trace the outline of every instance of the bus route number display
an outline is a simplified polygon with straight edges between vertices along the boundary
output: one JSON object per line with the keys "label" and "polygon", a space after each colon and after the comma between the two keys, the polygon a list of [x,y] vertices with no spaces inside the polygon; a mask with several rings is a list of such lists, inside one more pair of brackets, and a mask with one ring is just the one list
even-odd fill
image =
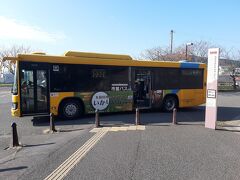
{"label": "bus route number display", "polygon": [[95,69],[93,70],[92,71],[92,78],[96,79],[97,78],[105,78],[106,74],[106,71],[102,69]]}

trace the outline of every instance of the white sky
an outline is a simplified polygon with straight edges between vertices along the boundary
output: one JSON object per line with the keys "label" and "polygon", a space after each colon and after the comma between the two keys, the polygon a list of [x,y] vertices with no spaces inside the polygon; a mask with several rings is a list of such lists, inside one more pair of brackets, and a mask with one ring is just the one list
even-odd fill
{"label": "white sky", "polygon": [[9,39],[26,40],[42,42],[56,42],[56,41],[65,39],[66,37],[63,33],[55,32],[47,32],[43,30],[39,27],[27,24],[24,24],[19,22],[14,19],[12,19],[2,16],[0,16],[0,39]]}

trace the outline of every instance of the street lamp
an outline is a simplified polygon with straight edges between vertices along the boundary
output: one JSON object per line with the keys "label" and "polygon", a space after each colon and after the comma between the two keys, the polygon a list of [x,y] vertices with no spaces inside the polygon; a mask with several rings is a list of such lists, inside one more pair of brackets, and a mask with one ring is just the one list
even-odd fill
{"label": "street lamp", "polygon": [[192,46],[194,44],[192,43],[187,43],[186,46],[186,61],[187,59],[188,53],[187,55],[188,51],[188,46]]}

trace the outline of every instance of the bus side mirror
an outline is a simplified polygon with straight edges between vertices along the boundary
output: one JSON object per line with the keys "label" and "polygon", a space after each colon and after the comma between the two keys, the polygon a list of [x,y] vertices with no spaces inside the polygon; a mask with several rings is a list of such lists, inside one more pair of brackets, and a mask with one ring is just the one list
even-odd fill
{"label": "bus side mirror", "polygon": [[13,93],[13,87],[11,87],[11,93]]}

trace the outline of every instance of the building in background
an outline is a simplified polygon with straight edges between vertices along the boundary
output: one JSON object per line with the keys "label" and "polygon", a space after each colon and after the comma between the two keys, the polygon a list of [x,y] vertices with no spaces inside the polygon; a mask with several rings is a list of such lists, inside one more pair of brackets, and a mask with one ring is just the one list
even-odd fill
{"label": "building in background", "polygon": [[0,75],[0,83],[6,83],[10,84],[13,83],[14,79],[14,75],[10,73],[3,73],[1,74]]}
{"label": "building in background", "polygon": [[220,77],[222,75],[230,75],[231,71],[231,66],[219,66],[219,73]]}

